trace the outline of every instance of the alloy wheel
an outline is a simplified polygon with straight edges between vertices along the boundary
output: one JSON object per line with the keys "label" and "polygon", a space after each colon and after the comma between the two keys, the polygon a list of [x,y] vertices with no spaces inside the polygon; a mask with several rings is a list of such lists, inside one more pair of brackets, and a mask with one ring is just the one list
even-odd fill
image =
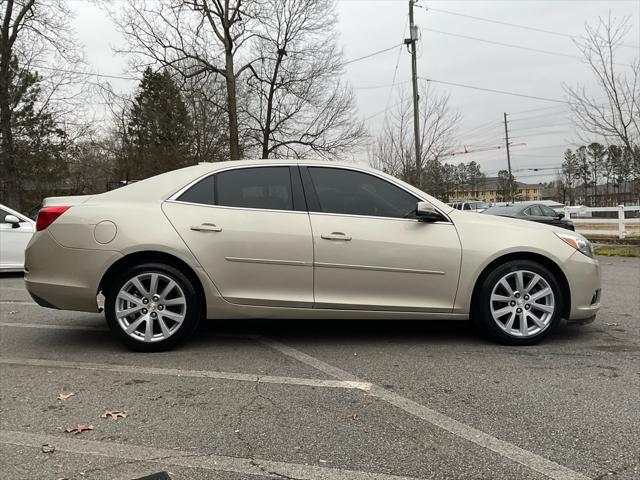
{"label": "alloy wheel", "polygon": [[179,284],[169,276],[158,272],[150,272],[136,275],[124,283],[116,296],[115,313],[119,325],[126,334],[135,340],[147,343],[152,343],[165,340],[178,331],[186,317],[187,303],[185,295]]}
{"label": "alloy wheel", "polygon": [[546,329],[550,324],[553,318],[556,306],[554,294],[550,284],[540,274],[525,270],[517,270],[504,275],[495,285],[492,291],[490,299],[490,309],[492,317],[501,330],[513,337],[526,338],[537,335]]}

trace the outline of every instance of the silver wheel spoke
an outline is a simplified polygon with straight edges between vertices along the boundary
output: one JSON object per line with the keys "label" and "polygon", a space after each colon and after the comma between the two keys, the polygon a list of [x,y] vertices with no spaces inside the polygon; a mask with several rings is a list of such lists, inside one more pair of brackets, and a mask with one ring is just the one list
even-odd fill
{"label": "silver wheel spoke", "polygon": [[184,320],[184,315],[178,314],[165,310],[160,313],[160,316],[168,318],[176,322],[180,323]]}
{"label": "silver wheel spoke", "polygon": [[178,298],[175,298],[163,301],[163,305],[168,306],[184,305],[185,303],[185,299],[181,297],[176,297]]}
{"label": "silver wheel spoke", "polygon": [[144,338],[147,342],[151,341],[153,334],[153,320],[154,319],[149,316],[147,316],[145,328],[145,333]]}
{"label": "silver wheel spoke", "polygon": [[523,272],[518,270],[515,274],[516,280],[516,290],[521,293],[523,293],[524,289],[524,283]]}
{"label": "silver wheel spoke", "polygon": [[551,288],[547,287],[531,295],[530,300],[533,302],[552,293]]}
{"label": "silver wheel spoke", "polygon": [[528,315],[539,328],[544,328],[544,324],[541,318],[538,317],[534,314],[530,312],[528,312]]}
{"label": "silver wheel spoke", "polygon": [[164,320],[159,316],[158,318],[158,322],[162,331],[163,335],[165,338],[169,337],[171,333],[170,332]]}
{"label": "silver wheel spoke", "polygon": [[508,293],[509,295],[513,295],[514,291],[506,280],[506,277],[499,282]]}
{"label": "silver wheel spoke", "polygon": [[121,291],[117,297],[122,298],[128,301],[137,305],[143,305],[142,300],[142,299],[131,294],[130,293]]}
{"label": "silver wheel spoke", "polygon": [[117,312],[118,317],[119,316],[127,316],[133,313],[135,313],[141,310],[142,310],[143,306],[141,305],[137,305],[137,306]]}
{"label": "silver wheel spoke", "polygon": [[534,274],[534,275],[528,284],[525,288],[525,292],[527,293],[530,292],[533,287],[536,286],[541,279],[540,275],[536,274]]}
{"label": "silver wheel spoke", "polygon": [[494,318],[502,317],[503,316],[508,313],[512,312],[514,310],[513,307],[509,306],[493,311]]}
{"label": "silver wheel spoke", "polygon": [[492,294],[491,299],[492,302],[496,301],[503,302],[508,302],[512,299],[511,298],[510,296],[505,296],[497,294],[493,293],[495,294]]}
{"label": "silver wheel spoke", "polygon": [[522,312],[520,315],[520,332],[523,337],[527,336],[528,330],[528,326],[526,313]]}
{"label": "silver wheel spoke", "polygon": [[505,326],[506,331],[511,330],[516,317],[516,313],[515,310],[514,310],[511,315]]}
{"label": "silver wheel spoke", "polygon": [[552,306],[542,304],[534,303],[532,304],[532,308],[546,312],[551,313],[554,311],[554,307]]}
{"label": "silver wheel spoke", "polygon": [[141,316],[133,322],[127,327],[125,331],[129,334],[133,333],[144,320],[145,322],[147,315],[142,315],[144,316]]}
{"label": "silver wheel spoke", "polygon": [[149,294],[152,295],[156,294],[157,292],[158,274],[154,273],[151,274],[151,275],[149,291]]}
{"label": "silver wheel spoke", "polygon": [[147,295],[148,293],[146,289],[143,286],[138,277],[136,277],[131,280],[131,281],[136,288],[139,292],[139,293],[143,295]]}
{"label": "silver wheel spoke", "polygon": [[173,280],[170,280],[160,295],[161,299],[165,299],[166,297],[177,285]]}

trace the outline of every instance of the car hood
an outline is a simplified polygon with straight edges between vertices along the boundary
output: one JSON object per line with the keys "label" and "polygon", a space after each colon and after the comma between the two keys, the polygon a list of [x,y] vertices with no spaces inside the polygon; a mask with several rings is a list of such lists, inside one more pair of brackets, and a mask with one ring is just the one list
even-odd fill
{"label": "car hood", "polygon": [[538,232],[542,230],[561,232],[566,234],[566,230],[558,226],[549,225],[524,219],[502,216],[454,210],[453,212],[449,213],[454,222],[458,221],[469,222],[486,225],[493,226],[497,228],[513,228],[521,230],[534,230]]}

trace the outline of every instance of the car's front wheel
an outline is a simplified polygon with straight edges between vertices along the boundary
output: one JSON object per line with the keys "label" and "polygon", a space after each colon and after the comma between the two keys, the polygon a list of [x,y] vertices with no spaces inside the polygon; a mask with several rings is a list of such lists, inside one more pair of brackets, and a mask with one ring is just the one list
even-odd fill
{"label": "car's front wheel", "polygon": [[560,286],[554,274],[541,264],[527,260],[513,260],[497,267],[482,279],[475,299],[473,319],[483,332],[499,342],[512,345],[529,345],[537,343],[550,334],[561,320],[564,300]]}
{"label": "car's front wheel", "polygon": [[105,316],[111,331],[130,348],[139,351],[159,351],[171,348],[188,337],[195,329],[201,317],[201,302],[197,291],[191,280],[182,272],[172,266],[159,263],[148,263],[129,268],[116,277],[114,281],[105,290]]}

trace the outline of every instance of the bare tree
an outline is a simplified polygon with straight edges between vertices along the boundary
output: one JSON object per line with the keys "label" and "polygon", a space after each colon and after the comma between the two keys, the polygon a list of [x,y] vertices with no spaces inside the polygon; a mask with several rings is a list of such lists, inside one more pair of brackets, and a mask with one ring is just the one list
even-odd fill
{"label": "bare tree", "polygon": [[[40,67],[36,63],[44,58],[55,58],[59,66],[70,63],[76,66],[81,59],[73,38],[73,33],[70,26],[71,12],[63,0],[3,0],[0,5],[0,148],[3,176],[2,196],[5,202],[19,208],[21,200],[21,192],[13,122],[15,113],[19,109],[25,95],[29,92],[15,84],[16,79],[23,78]],[[40,97],[36,106],[42,112],[46,110],[48,115],[52,114],[52,106],[71,99],[76,94],[60,91],[76,81],[63,71],[55,75],[51,75],[43,79],[41,75],[37,77]],[[58,110],[57,114],[64,114],[65,110]]]}
{"label": "bare tree", "polygon": [[262,158],[290,156],[301,157],[311,154],[333,157],[359,146],[365,135],[364,125],[356,120],[355,103],[352,91],[340,81],[342,70],[342,55],[336,45],[336,22],[335,5],[333,0],[266,0],[263,4],[261,25],[255,45],[258,61],[250,67],[252,75],[248,80],[247,133],[260,152]]}
{"label": "bare tree", "polygon": [[253,20],[257,17],[261,2],[237,0],[134,0],[124,7],[119,3],[111,9],[113,17],[129,44],[127,52],[133,54],[139,68],[163,66],[185,78],[216,74],[224,78],[226,89],[226,112],[228,117],[229,141],[229,152],[232,159],[239,159],[241,155],[238,128],[237,79],[256,59],[243,61],[241,68],[236,68],[236,62],[253,38]]}
{"label": "bare tree", "polygon": [[635,58],[629,66],[616,63],[616,54],[623,40],[632,28],[630,16],[618,20],[610,16],[606,19],[600,18],[596,26],[586,25],[585,41],[577,43],[585,59],[599,86],[598,92],[588,93],[586,87],[579,85],[575,87],[565,86],[565,91],[576,126],[589,134],[605,137],[611,143],[623,145],[633,152],[640,141],[640,59]]}
{"label": "bare tree", "polygon": [[[224,79],[216,74],[187,78],[180,87],[192,120],[193,132],[193,154],[197,162],[212,162],[225,160],[229,158],[228,127],[225,102],[226,96]],[[245,150],[242,142],[240,140],[240,151]],[[242,96],[240,96],[240,108],[242,111]]]}
{"label": "bare tree", "polygon": [[[413,114],[411,96],[406,92],[401,92],[401,101],[395,110],[388,115],[383,126],[382,132],[378,137],[376,146],[371,161],[372,165],[413,184],[418,188],[422,188],[431,182],[423,174],[421,178],[416,178],[416,166],[414,150],[413,129]],[[429,84],[422,84],[420,99],[420,124],[422,152],[421,157],[421,172],[432,172],[434,164],[438,164],[454,148],[456,130],[461,118],[460,114],[451,110],[449,106],[449,96],[437,93]]]}

